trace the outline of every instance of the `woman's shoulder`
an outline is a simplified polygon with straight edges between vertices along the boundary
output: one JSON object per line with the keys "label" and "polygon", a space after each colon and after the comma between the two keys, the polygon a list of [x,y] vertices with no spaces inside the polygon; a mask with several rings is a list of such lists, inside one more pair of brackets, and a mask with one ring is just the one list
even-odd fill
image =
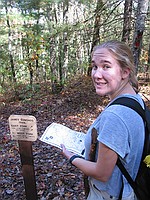
{"label": "woman's shoulder", "polygon": [[126,94],[120,95],[118,96],[110,102],[106,108],[110,106],[112,102],[113,102],[117,99],[122,98],[120,97],[125,97],[130,98],[136,100],[144,109],[144,103],[142,98],[140,94],[137,93],[136,95]]}
{"label": "woman's shoulder", "polygon": [[111,103],[115,101],[117,99],[121,97],[126,97],[131,98],[135,100],[139,103],[140,103],[143,108],[144,108],[144,104],[142,99],[140,95],[139,94],[133,95],[127,94],[123,94],[125,95],[121,95],[112,100],[106,107],[101,116],[103,119],[104,115],[105,117],[109,116],[109,119],[111,116],[111,119],[114,118],[118,119],[119,118],[125,119],[130,118],[130,119],[135,117],[137,117],[137,113],[135,113],[135,111],[126,106],[121,105],[117,104],[115,104],[111,105]]}

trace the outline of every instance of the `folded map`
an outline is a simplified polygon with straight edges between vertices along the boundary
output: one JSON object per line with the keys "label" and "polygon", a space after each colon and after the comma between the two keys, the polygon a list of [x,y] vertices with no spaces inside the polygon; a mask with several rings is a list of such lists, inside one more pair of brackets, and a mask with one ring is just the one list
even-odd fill
{"label": "folded map", "polygon": [[69,128],[63,125],[57,123],[53,123],[47,127],[40,139],[42,141],[48,144],[52,145],[61,149],[61,144],[64,144],[66,148],[70,151],[83,156],[84,158],[84,151],[85,147],[84,145],[85,133],[76,131]]}

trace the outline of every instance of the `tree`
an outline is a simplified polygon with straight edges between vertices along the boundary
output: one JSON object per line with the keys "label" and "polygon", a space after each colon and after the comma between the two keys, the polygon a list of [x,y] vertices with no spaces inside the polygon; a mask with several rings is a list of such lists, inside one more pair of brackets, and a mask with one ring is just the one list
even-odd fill
{"label": "tree", "polygon": [[101,20],[100,19],[100,11],[103,5],[103,1],[101,0],[97,0],[97,4],[95,12],[95,20],[94,27],[93,36],[91,48],[91,53],[92,51],[94,46],[98,44],[100,42],[100,38],[99,33]]}
{"label": "tree", "polygon": [[150,43],[149,43],[148,56],[146,70],[146,81],[149,81],[150,77],[149,71],[150,67]]}
{"label": "tree", "polygon": [[[1,55],[0,62],[2,74],[0,76],[2,85],[10,84],[10,80],[25,83],[31,85],[40,81],[50,81],[51,86],[55,82],[61,85],[68,81],[70,77],[87,73],[87,71],[90,61],[91,52],[94,46],[103,41],[114,39],[123,40],[126,42],[131,44],[131,39],[133,36],[133,24],[135,24],[136,17],[133,17],[135,1],[131,0],[90,0],[84,0],[80,1],[70,0],[66,0],[62,1],[58,0],[12,0],[2,0],[0,3],[1,14],[0,25],[0,47]],[[142,46],[142,52],[148,52],[148,24],[146,20],[143,39],[144,49]],[[7,4],[8,13],[3,11]],[[8,19],[7,28],[6,27],[6,19]],[[139,62],[143,62],[141,58]]]}
{"label": "tree", "polygon": [[93,50],[94,46],[96,46],[100,41],[100,34],[99,36],[100,28],[101,20],[100,11],[103,6],[103,1],[101,0],[97,0],[97,4],[95,12],[94,16],[95,14],[95,20],[94,25],[93,36],[92,41],[90,54],[89,59],[89,64],[87,74],[89,77],[91,74],[91,72],[92,68],[90,62],[91,64],[91,53]]}
{"label": "tree", "polygon": [[124,13],[124,19],[123,28],[122,41],[128,43],[129,43],[130,38],[128,37],[130,37],[131,25],[132,8],[132,6],[133,0],[125,0]]}
{"label": "tree", "polygon": [[8,48],[10,61],[12,76],[12,80],[13,78],[14,83],[16,83],[16,76],[14,62],[12,48],[12,32],[9,18],[8,7],[9,3],[11,6],[11,2],[7,1],[5,1],[5,7],[6,15],[7,19],[6,17],[8,29]]}
{"label": "tree", "polygon": [[133,49],[134,61],[136,68],[136,72],[138,72],[138,68],[140,53],[141,53],[142,43],[143,34],[145,29],[145,22],[148,10],[148,8],[149,0],[138,0],[137,13],[136,17],[135,30],[133,38]]}

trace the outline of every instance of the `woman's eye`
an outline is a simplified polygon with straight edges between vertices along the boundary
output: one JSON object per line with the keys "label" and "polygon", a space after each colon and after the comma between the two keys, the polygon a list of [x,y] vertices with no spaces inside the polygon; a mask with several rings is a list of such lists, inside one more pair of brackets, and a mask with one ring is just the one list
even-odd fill
{"label": "woman's eye", "polygon": [[95,65],[93,65],[92,68],[96,70],[98,67]]}
{"label": "woman's eye", "polygon": [[104,65],[103,68],[106,69],[110,68],[110,66],[108,65]]}

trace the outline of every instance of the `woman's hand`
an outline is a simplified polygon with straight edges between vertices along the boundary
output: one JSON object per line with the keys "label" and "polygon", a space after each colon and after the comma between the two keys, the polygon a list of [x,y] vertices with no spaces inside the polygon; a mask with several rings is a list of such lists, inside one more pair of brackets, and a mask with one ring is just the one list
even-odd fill
{"label": "woman's hand", "polygon": [[74,154],[75,156],[75,154],[71,152],[66,149],[65,145],[61,144],[62,152],[64,156],[66,156],[69,160]]}

